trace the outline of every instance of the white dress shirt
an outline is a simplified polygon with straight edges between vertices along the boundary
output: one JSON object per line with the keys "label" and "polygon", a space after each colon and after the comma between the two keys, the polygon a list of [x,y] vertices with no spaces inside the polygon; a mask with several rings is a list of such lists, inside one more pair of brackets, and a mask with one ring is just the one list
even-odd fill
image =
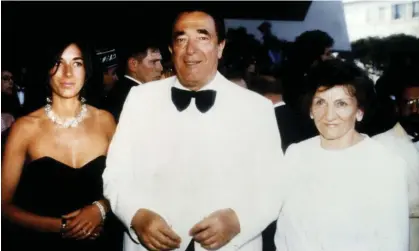
{"label": "white dress shirt", "polygon": [[398,122],[393,128],[381,134],[374,136],[373,138],[388,148],[394,153],[397,154],[405,160],[407,164],[406,169],[409,192],[409,199],[410,217],[419,217],[419,152],[411,141],[410,137]]}
{"label": "white dress shirt", "polygon": [[281,102],[278,102],[274,104],[274,108],[275,108],[285,105],[285,102],[283,101],[279,101]]}
{"label": "white dress shirt", "polygon": [[[112,210],[128,228],[133,217],[141,207],[154,211],[164,218],[182,240],[180,250],[185,250],[191,239],[188,233],[193,226],[218,209],[231,208],[236,212],[240,223],[241,232],[220,250],[261,251],[262,247],[261,231],[278,216],[280,203],[276,194],[278,190],[278,172],[283,160],[280,138],[272,105],[270,101],[225,79],[221,74],[217,73],[216,77],[202,89],[212,89],[217,92],[214,105],[207,113],[202,113],[196,108],[194,99],[186,110],[179,112],[171,101],[171,86],[182,88],[176,77],[159,80],[150,85],[141,85],[132,88],[126,100],[116,132],[110,146],[106,168],[103,175],[105,196],[110,200]],[[147,250],[138,241],[134,233],[130,230],[130,237],[125,235],[125,250],[130,251]],[[199,244],[195,244],[195,251],[204,250]]]}
{"label": "white dress shirt", "polygon": [[135,82],[139,85],[143,84],[143,83],[136,79],[128,75],[124,75],[124,77],[129,79]]}
{"label": "white dress shirt", "polygon": [[387,147],[394,153],[395,153],[402,157],[407,163],[407,171],[406,169],[408,186],[409,205],[410,217],[410,238],[409,243],[410,247],[409,251],[419,251],[419,148],[411,141],[412,135],[411,137],[398,122],[393,128],[381,134],[374,136],[373,138]]}
{"label": "white dress shirt", "polygon": [[275,237],[275,243],[278,251],[408,251],[408,209],[407,186],[405,172],[406,164],[401,158],[367,136],[360,142],[348,148],[341,150],[325,150],[320,145],[320,136],[289,146],[285,156],[286,170],[281,171],[283,198],[282,209],[277,222],[277,231]]}

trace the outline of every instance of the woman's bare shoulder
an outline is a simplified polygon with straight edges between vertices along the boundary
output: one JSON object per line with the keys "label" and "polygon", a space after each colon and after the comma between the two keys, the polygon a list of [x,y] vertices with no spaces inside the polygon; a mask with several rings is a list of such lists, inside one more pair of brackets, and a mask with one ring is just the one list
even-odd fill
{"label": "woman's bare shoulder", "polygon": [[15,127],[27,129],[35,129],[39,127],[40,127],[41,123],[46,119],[45,113],[43,108],[41,108],[18,119],[16,121],[14,125]]}
{"label": "woman's bare shoulder", "polygon": [[99,109],[92,106],[88,106],[88,108],[91,112],[97,124],[99,124],[101,128],[105,128],[105,131],[109,134],[110,138],[112,136],[114,132],[116,127],[116,123],[114,118],[112,114],[105,110]]}
{"label": "woman's bare shoulder", "polygon": [[95,107],[91,106],[88,106],[88,108],[92,113],[96,120],[97,120],[103,124],[107,124],[107,123],[111,124],[115,124],[115,122],[114,118],[112,114],[105,110],[99,109]]}
{"label": "woman's bare shoulder", "polygon": [[35,135],[40,131],[42,127],[42,123],[45,121],[46,117],[43,109],[39,109],[35,111],[16,120],[11,129],[11,134],[15,135],[17,137],[22,139],[22,141],[31,138],[31,136]]}

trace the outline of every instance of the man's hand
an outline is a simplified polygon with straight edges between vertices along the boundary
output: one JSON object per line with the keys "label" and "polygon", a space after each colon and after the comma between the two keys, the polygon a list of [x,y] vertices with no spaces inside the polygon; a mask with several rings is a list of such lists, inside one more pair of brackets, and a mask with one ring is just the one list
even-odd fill
{"label": "man's hand", "polygon": [[159,215],[149,210],[145,209],[140,209],[134,216],[131,224],[133,229],[142,243],[144,245],[150,250],[171,250],[180,247],[181,240],[179,236],[174,232],[164,219]]}
{"label": "man's hand", "polygon": [[235,212],[231,209],[223,209],[215,212],[210,215],[200,222],[195,225],[190,231],[190,235],[193,236],[194,240],[200,243],[203,248],[213,250],[218,249],[226,244],[237,235],[240,231],[240,224],[237,216]]}

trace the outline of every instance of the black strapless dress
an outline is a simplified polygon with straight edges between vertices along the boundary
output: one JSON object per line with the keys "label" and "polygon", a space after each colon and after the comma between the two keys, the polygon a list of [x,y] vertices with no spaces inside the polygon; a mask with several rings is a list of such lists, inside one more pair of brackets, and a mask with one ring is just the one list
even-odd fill
{"label": "black strapless dress", "polygon": [[[70,213],[103,198],[103,187],[102,176],[105,166],[106,156],[99,156],[86,164],[82,167],[77,169],[71,167],[50,157],[43,157],[33,161],[24,167],[19,184],[14,197],[14,204],[19,207],[29,212],[42,216],[57,217]],[[59,233],[45,233],[36,231],[7,223],[2,232],[4,242],[2,246],[3,250],[64,250],[80,251],[87,250],[122,250],[122,226],[117,220],[114,215],[109,214],[105,223],[105,232],[95,240],[84,240],[62,239]]]}

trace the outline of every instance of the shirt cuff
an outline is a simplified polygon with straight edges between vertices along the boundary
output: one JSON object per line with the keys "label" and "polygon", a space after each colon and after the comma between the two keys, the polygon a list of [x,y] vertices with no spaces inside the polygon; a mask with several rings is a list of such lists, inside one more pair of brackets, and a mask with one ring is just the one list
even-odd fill
{"label": "shirt cuff", "polygon": [[136,203],[132,203],[135,201],[124,197],[124,201],[119,201],[121,202],[118,206],[118,210],[116,210],[116,212],[122,222],[128,230],[129,234],[131,237],[131,239],[137,243],[141,243],[140,242],[135,232],[131,227],[131,224],[134,217],[141,207]]}
{"label": "shirt cuff", "polygon": [[232,208],[232,209],[235,213],[238,219],[240,227],[240,233],[235,236],[232,240],[231,243],[232,248],[233,246],[233,250],[237,250],[242,246],[248,241],[251,239],[251,233],[252,233],[251,229],[256,227],[252,222],[251,218],[253,217],[249,214],[248,210],[236,208]]}

